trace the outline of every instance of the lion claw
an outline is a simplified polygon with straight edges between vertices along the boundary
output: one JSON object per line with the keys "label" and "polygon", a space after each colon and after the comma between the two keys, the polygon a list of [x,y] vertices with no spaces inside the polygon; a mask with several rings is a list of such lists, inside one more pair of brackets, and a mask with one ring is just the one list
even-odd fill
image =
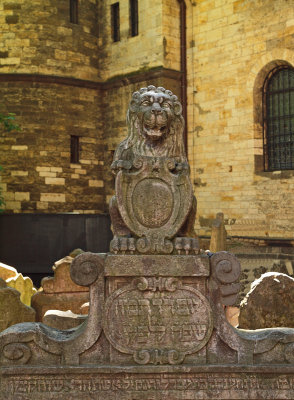
{"label": "lion claw", "polygon": [[110,243],[110,251],[116,254],[118,253],[122,253],[123,254],[128,253],[132,254],[135,252],[136,248],[135,244],[135,240],[134,238],[124,237],[118,237],[116,235]]}
{"label": "lion claw", "polygon": [[199,243],[198,239],[194,238],[184,237],[176,237],[174,240],[174,247],[176,251],[178,254],[182,254],[184,252],[186,255],[191,254],[198,254],[199,252]]}

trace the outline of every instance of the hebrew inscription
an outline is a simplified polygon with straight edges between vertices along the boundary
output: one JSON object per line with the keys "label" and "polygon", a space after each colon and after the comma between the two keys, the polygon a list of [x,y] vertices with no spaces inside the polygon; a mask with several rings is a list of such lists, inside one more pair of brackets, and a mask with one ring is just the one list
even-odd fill
{"label": "hebrew inscription", "polygon": [[251,372],[238,374],[234,373],[191,373],[174,375],[166,374],[127,374],[129,373],[111,375],[107,374],[82,374],[78,377],[62,374],[58,376],[49,374],[41,376],[35,375],[5,378],[1,389],[1,395],[8,400],[40,400],[47,399],[62,400],[75,399],[101,399],[106,400],[115,398],[118,394],[124,399],[148,393],[150,399],[159,393],[167,398],[177,393],[178,398],[196,398],[207,399],[216,398],[216,392],[219,399],[231,399],[231,393],[234,393],[234,398],[239,399],[293,399],[294,391],[294,381],[293,376],[285,374],[256,374]]}
{"label": "hebrew inscription", "polygon": [[186,354],[190,354],[198,351],[207,343],[212,331],[212,311],[206,298],[197,290],[188,286],[182,286],[179,280],[172,278],[140,278],[134,279],[132,284],[116,291],[106,301],[105,324],[104,328],[106,335],[113,346],[120,351],[126,353],[133,353],[135,361],[140,364],[152,363],[157,364],[177,364],[182,362]]}

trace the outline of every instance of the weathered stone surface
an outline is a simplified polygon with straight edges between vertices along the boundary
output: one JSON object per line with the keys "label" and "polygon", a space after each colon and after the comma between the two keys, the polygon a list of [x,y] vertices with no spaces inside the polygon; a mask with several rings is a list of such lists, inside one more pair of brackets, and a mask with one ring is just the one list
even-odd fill
{"label": "weathered stone surface", "polygon": [[6,282],[8,286],[14,288],[18,291],[20,292],[20,299],[25,305],[30,306],[31,304],[31,297],[37,292],[37,288],[34,288],[32,280],[28,277],[23,277],[22,273],[18,273],[17,276],[7,279]]}
{"label": "weathered stone surface", "polygon": [[18,272],[17,271],[14,267],[7,265],[3,263],[0,263],[0,278],[6,281],[7,279],[12,278],[16,276],[17,276]]}
{"label": "weathered stone surface", "polygon": [[[72,260],[70,270],[71,279],[78,286],[89,287],[89,314],[82,325],[65,331],[48,327],[41,323],[16,325],[0,334],[1,391],[8,400],[14,398],[44,400],[56,398],[63,400],[70,398],[79,400],[100,399],[176,400],[185,399],[255,399],[272,400],[293,399],[294,379],[294,328],[280,328],[251,331],[235,329],[226,319],[224,308],[234,305],[239,290],[240,264],[235,256],[224,251],[198,256],[193,237],[179,236],[180,231],[189,231],[189,214],[193,215],[192,201],[189,209],[186,197],[190,193],[187,169],[176,170],[168,168],[167,154],[148,154],[142,162],[131,158],[135,152],[151,151],[152,147],[143,148],[144,139],[141,147],[120,145],[118,153],[122,155],[117,164],[116,197],[112,201],[113,223],[116,236],[111,246],[112,252],[105,254],[83,253]],[[150,124],[143,124],[143,130],[147,136],[160,136],[159,127],[168,134],[167,126],[157,124],[164,119],[160,108],[165,103],[164,88],[149,87],[142,90],[146,98],[137,95],[141,102],[139,107],[151,109]],[[48,296],[71,295],[57,291],[65,287],[52,280],[48,286]],[[162,205],[161,190],[169,197],[166,210]],[[130,161],[136,164],[131,174],[128,168]],[[153,219],[153,213],[159,209],[159,219]],[[152,197],[155,202],[159,199],[158,207],[153,208]],[[139,188],[145,193],[142,198]],[[128,196],[128,184],[131,189]],[[137,178],[142,173],[144,178]]]}
{"label": "weathered stone surface", "polygon": [[278,327],[294,327],[294,279],[285,274],[272,272],[269,272],[262,275],[259,279],[252,283],[251,289],[241,303],[240,306],[239,327],[245,329],[256,329]]}
{"label": "weathered stone surface", "polygon": [[198,399],[209,400],[214,399],[229,400],[232,395],[239,400],[252,400],[261,399],[282,400],[294,398],[293,381],[293,368],[285,368],[280,366],[270,367],[248,367],[238,368],[230,366],[208,366],[197,367],[189,365],[189,368],[177,366],[177,373],[171,368],[164,366],[149,367],[147,371],[142,371],[142,367],[129,366],[126,368],[109,366],[99,367],[81,367],[69,368],[65,367],[54,370],[44,367],[24,369],[14,368],[8,368],[3,376],[1,388],[2,388],[3,399],[12,400],[20,399],[39,400],[45,400],[55,398],[59,400],[84,400],[93,399],[98,400],[129,399],[148,400],[146,399],[163,400]]}
{"label": "weathered stone surface", "polygon": [[169,254],[173,253],[196,254],[200,251],[197,239],[193,237],[193,227],[196,210],[196,199],[193,195],[192,187],[189,177],[189,170],[183,142],[183,134],[184,122],[181,113],[182,107],[177,98],[172,92],[163,88],[150,85],[133,94],[127,114],[128,128],[128,137],[118,147],[115,153],[112,168],[116,176],[116,194],[110,202],[110,212],[114,237],[111,243],[111,249],[114,253]]}
{"label": "weathered stone surface", "polygon": [[226,318],[231,325],[235,327],[238,327],[239,325],[239,317],[240,311],[239,307],[229,306],[225,308],[225,312]]}
{"label": "weathered stone surface", "polygon": [[70,268],[73,258],[68,256],[56,262],[53,267],[54,277],[44,278],[41,283],[43,290],[36,293],[32,298],[32,307],[36,310],[37,314],[36,315],[37,321],[42,321],[44,314],[49,310],[56,310],[65,311],[70,310],[76,314],[80,314],[80,307],[89,300],[89,289],[80,285],[75,284],[72,280],[70,274]]}
{"label": "weathered stone surface", "polygon": [[35,311],[34,309],[23,304],[20,300],[20,293],[16,290],[7,286],[4,280],[0,279],[0,332],[12,325],[23,322],[35,322]]}
{"label": "weathered stone surface", "polygon": [[212,223],[211,234],[210,245],[209,250],[212,252],[223,251],[227,250],[226,240],[227,236],[227,233],[225,228],[224,219],[224,214],[222,213],[217,213],[216,218]]}
{"label": "weathered stone surface", "polygon": [[65,330],[74,328],[78,326],[84,322],[87,316],[79,314],[76,314],[69,310],[65,311],[55,310],[50,310],[45,313],[45,314],[43,318],[43,323],[50,327],[62,330]]}
{"label": "weathered stone surface", "polygon": [[[175,255],[171,257],[167,255],[150,255],[147,257],[143,255],[124,255],[122,258],[120,255],[108,254],[108,255],[105,261],[105,276],[132,276],[135,272],[143,276],[155,276],[160,269],[161,276],[209,276],[210,270],[208,257],[204,256],[193,256]],[[181,267],[179,270],[179,264]]]}
{"label": "weathered stone surface", "polygon": [[60,260],[56,261],[52,268],[54,272],[54,278],[44,278],[42,281],[42,286],[45,293],[68,293],[75,292],[88,291],[88,289],[84,287],[76,285],[72,280],[70,276],[70,266],[74,257],[67,256]]}

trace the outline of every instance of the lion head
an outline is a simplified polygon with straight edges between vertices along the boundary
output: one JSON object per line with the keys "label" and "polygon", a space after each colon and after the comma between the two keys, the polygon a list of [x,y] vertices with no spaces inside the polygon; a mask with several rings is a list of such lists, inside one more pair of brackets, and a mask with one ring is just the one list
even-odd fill
{"label": "lion head", "polygon": [[128,132],[128,136],[124,142],[124,149],[132,150],[133,154],[137,155],[161,157],[178,157],[182,161],[186,160],[183,139],[184,120],[181,114],[182,107],[176,95],[162,87],[156,87],[151,85],[146,88],[142,88],[138,91],[134,92],[132,96],[127,114]]}

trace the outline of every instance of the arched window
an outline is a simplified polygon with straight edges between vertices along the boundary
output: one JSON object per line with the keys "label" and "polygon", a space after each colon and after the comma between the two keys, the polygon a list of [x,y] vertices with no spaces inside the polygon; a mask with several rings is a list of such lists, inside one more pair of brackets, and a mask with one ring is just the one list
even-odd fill
{"label": "arched window", "polygon": [[264,115],[264,140],[265,170],[269,171],[294,169],[294,69],[286,65],[277,67],[270,72],[265,82],[263,91],[264,95],[263,103]]}

